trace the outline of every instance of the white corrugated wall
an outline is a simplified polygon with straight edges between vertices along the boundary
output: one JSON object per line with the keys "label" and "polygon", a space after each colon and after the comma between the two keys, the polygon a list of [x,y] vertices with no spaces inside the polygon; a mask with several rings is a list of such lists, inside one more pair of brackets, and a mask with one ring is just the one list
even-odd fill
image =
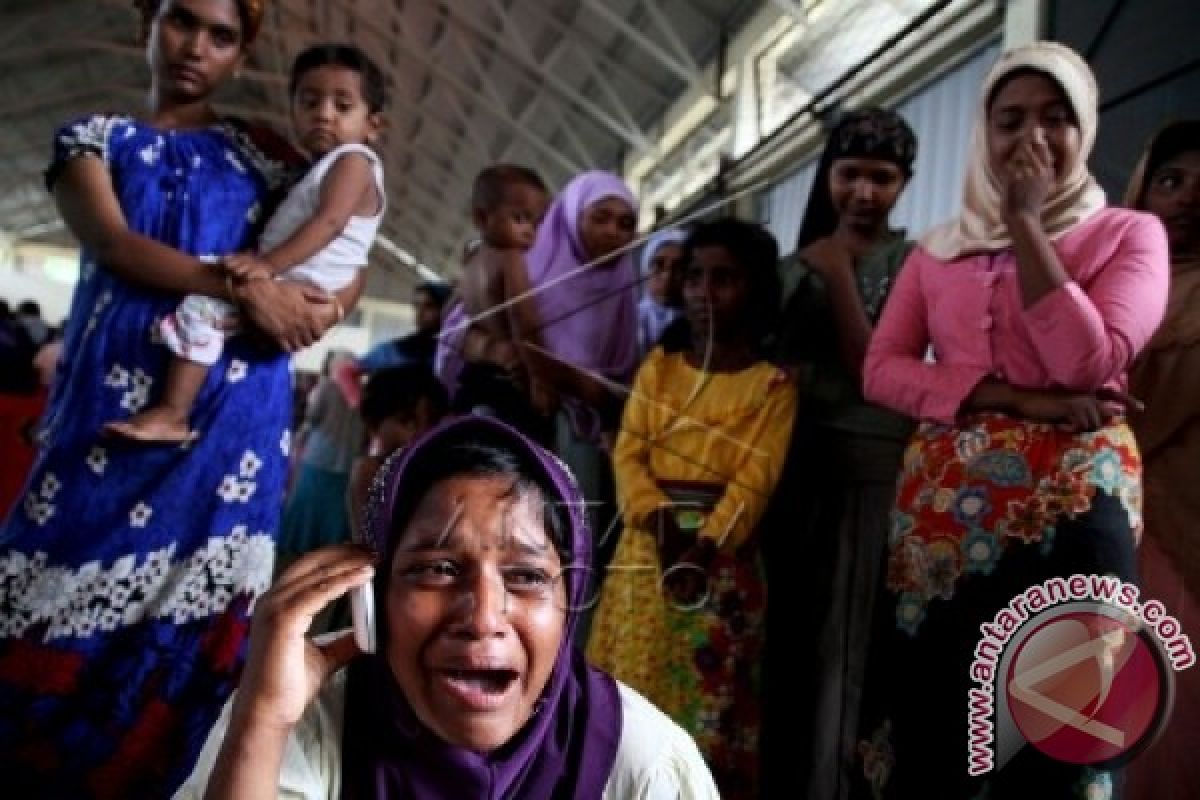
{"label": "white corrugated wall", "polygon": [[[913,239],[933,225],[949,218],[955,213],[960,203],[969,141],[983,79],[1001,51],[997,43],[985,47],[955,68],[901,102],[896,108],[910,124],[918,137],[918,155],[911,184],[906,189],[893,213],[893,225],[906,228]],[[778,240],[782,255],[792,253],[814,176],[817,161],[815,157],[765,192],[760,208],[765,224]]]}
{"label": "white corrugated wall", "polygon": [[893,224],[907,229],[912,237],[917,237],[930,227],[951,218],[960,207],[969,143],[984,77],[1001,53],[997,43],[987,47],[948,73],[899,104],[896,109],[911,125],[918,138],[918,154],[912,179],[893,212]]}

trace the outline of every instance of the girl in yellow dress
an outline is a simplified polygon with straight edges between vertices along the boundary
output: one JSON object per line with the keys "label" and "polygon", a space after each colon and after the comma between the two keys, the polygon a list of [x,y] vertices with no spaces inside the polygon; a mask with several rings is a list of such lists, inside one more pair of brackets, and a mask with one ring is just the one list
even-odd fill
{"label": "girl in yellow dress", "polygon": [[766,597],[758,525],[779,476],[793,421],[796,393],[784,372],[763,359],[763,340],[771,327],[780,292],[775,239],[759,225],[727,218],[700,226],[684,243],[686,318],[667,332],[639,370],[625,411],[614,454],[617,487],[626,529],[604,583],[587,653],[593,662],[643,693],[695,737],[726,800],[758,797],[759,682]]}

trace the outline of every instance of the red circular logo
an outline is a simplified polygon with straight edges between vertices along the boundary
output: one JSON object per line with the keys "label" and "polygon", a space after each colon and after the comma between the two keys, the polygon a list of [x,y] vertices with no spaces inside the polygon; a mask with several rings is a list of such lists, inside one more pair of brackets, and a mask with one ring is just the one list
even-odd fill
{"label": "red circular logo", "polygon": [[1130,754],[1154,737],[1164,719],[1169,695],[1164,682],[1164,666],[1156,649],[1138,625],[1105,613],[1079,610],[1059,615],[1037,626],[1020,644],[1009,664],[1005,683],[1011,717],[1024,739],[1049,757],[1065,762],[1084,765],[1107,764]]}

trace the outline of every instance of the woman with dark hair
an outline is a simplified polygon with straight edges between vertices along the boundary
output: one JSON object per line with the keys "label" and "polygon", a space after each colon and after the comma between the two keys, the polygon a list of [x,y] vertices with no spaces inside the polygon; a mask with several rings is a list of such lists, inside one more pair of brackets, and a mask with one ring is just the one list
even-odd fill
{"label": "woman with dark hair", "polygon": [[[1144,463],[1145,533],[1138,552],[1138,567],[1144,596],[1160,600],[1193,638],[1200,632],[1200,541],[1196,527],[1200,517],[1200,494],[1183,488],[1193,486],[1200,471],[1200,119],[1168,124],[1152,138],[1130,182],[1125,199],[1126,206],[1155,214],[1164,222],[1170,247],[1171,283],[1165,319],[1130,372],[1131,393],[1146,405],[1146,411],[1131,420]],[[1200,738],[1200,669],[1193,668],[1177,673],[1174,713],[1161,737],[1130,765],[1127,787],[1131,800],[1177,800],[1200,796],[1200,761],[1194,757],[1195,742]]]}
{"label": "woman with dark hair", "polygon": [[[255,617],[250,656],[239,691],[211,736],[180,798],[327,797],[508,800],[559,798],[566,800],[717,800],[716,790],[692,740],[641,696],[586,663],[573,641],[586,596],[592,549],[579,489],[561,461],[492,417],[468,416],[442,425],[384,464],[374,485],[365,530],[370,552],[351,546],[328,548],[297,561],[261,601]],[[378,613],[376,653],[360,654],[350,633],[317,644],[304,636],[315,614],[338,597],[370,582]]]}
{"label": "woman with dark hair", "polygon": [[806,798],[829,800],[845,796],[857,732],[857,718],[874,592],[880,577],[899,460],[913,425],[905,416],[865,401],[861,389],[862,366],[871,333],[912,242],[889,224],[889,216],[912,173],[917,142],[906,121],[895,112],[872,108],[845,113],[831,131],[821,156],[801,228],[797,255],[783,266],[783,277],[793,288],[785,298],[774,345],[778,361],[796,372],[799,413],[774,515],[787,520],[788,532],[769,542],[768,581],[773,584],[770,628],[780,629],[774,643],[786,642],[799,614],[811,620],[810,654],[796,667],[793,641],[768,656],[767,764],[798,780]]}
{"label": "woman with dark hair", "polygon": [[[855,788],[861,797],[1110,798],[1115,781],[1109,757],[1081,756],[1086,765],[1053,758],[1042,751],[1049,716],[1015,734],[1019,720],[1003,665],[987,687],[988,672],[972,666],[982,627],[1027,590],[1053,578],[1082,574],[1134,579],[1134,545],[1141,526],[1141,465],[1136,442],[1122,415],[1137,403],[1123,393],[1127,371],[1162,319],[1168,284],[1167,242],[1160,221],[1147,214],[1108,207],[1086,164],[1097,130],[1097,86],[1084,59],[1062,45],[1042,41],[1004,54],[985,80],[960,217],[924,236],[902,270],[868,348],[864,373],[867,399],[921,420],[902,461],[864,696],[859,750],[863,766]],[[972,778],[968,772],[968,703],[973,688],[997,708],[995,768]],[[1107,645],[1096,659],[1119,664],[1134,641],[1097,622],[1082,624],[1080,634]],[[1073,685],[1086,692],[1091,672]],[[1103,700],[1104,687],[1087,697]]]}
{"label": "woman with dark hair", "polygon": [[784,372],[764,359],[764,346],[779,300],[776,241],[760,226],[733,218],[700,225],[686,240],[683,254],[686,325],[670,332],[638,371],[613,454],[625,530],[604,585],[587,651],[593,662],[638,689],[696,737],[725,799],[757,798],[760,668],[766,600],[759,523],[780,474],[794,413],[795,393]]}
{"label": "woman with dark hair", "polygon": [[[0,762],[11,795],[73,798],[169,796],[188,768],[239,674],[249,611],[270,582],[289,443],[290,385],[286,350],[307,346],[336,321],[336,304],[321,290],[267,280],[238,282],[210,262],[250,248],[275,191],[282,189],[296,155],[276,135],[217,115],[211,97],[242,65],[263,17],[263,0],[141,0],[151,79],[147,111],[138,117],[96,113],[59,130],[47,179],[67,226],[83,245],[81,273],[70,312],[59,374],[41,434],[42,447],[22,500],[0,530]],[[155,377],[164,374],[167,352],[154,338],[155,324],[189,293],[232,300],[275,346],[248,338],[231,342],[197,397],[194,420],[208,435],[188,448],[126,448],[100,435],[103,423],[143,408],[159,389]],[[362,283],[339,292],[341,307],[353,307]]]}

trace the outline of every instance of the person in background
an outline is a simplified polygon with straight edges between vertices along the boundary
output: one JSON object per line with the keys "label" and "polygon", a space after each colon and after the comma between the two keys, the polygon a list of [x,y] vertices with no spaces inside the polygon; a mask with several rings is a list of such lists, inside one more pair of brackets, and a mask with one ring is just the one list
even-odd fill
{"label": "person in background", "polygon": [[5,518],[23,494],[25,481],[36,455],[33,441],[37,422],[44,412],[46,393],[44,386],[40,386],[40,373],[34,348],[28,332],[12,312],[7,302],[0,300],[0,451],[3,455],[3,466],[0,470],[0,519]]}
{"label": "person in background", "polygon": [[[213,731],[178,800],[237,800],[283,796],[313,800],[339,797],[498,800],[717,800],[718,793],[692,739],[641,696],[588,664],[575,645],[580,611],[585,603],[592,546],[579,490],[570,474],[553,455],[493,418],[472,414],[443,424],[386,462],[373,489],[364,547],[340,546],[310,554],[285,573],[256,611],[250,658],[237,694]],[[315,614],[350,589],[370,584],[375,597],[377,652],[362,655],[349,632],[318,643],[304,636]]]}
{"label": "person in background", "polygon": [[0,310],[0,393],[25,395],[36,391],[38,384],[38,374],[34,367],[34,358],[38,349],[35,345],[28,328],[16,314],[5,304]]}
{"label": "person in background", "polygon": [[[799,413],[793,429],[788,461],[771,515],[780,519],[768,529],[780,534],[765,545],[772,599],[768,635],[766,754],[767,771],[797,782],[810,800],[838,800],[846,796],[854,760],[858,710],[875,589],[880,579],[898,468],[914,423],[902,415],[869,403],[862,398],[862,368],[868,342],[912,242],[890,224],[890,215],[912,173],[918,143],[906,121],[893,111],[871,108],[847,112],[833,126],[821,156],[803,219],[795,257],[784,262],[780,273],[791,290],[785,297],[773,347],[776,361],[796,374]],[[799,617],[809,618],[812,635],[799,644],[789,635]],[[797,666],[796,646],[811,648]]]}
{"label": "person in background", "polygon": [[451,286],[447,283],[429,281],[418,284],[413,293],[415,332],[377,344],[362,357],[342,365],[332,376],[352,409],[359,406],[364,381],[370,373],[394,367],[415,365],[434,370],[443,312],[452,295]]}
{"label": "person in background", "polygon": [[549,199],[544,182],[535,172],[522,166],[500,164],[485,168],[475,179],[472,196],[472,218],[482,243],[464,265],[458,288],[459,300],[447,315],[439,341],[435,370],[452,396],[455,412],[481,411],[493,414],[539,442],[548,443],[554,397],[536,371],[541,362],[525,343],[540,347],[542,340],[535,299],[530,296],[526,254],[532,244]]}
{"label": "person in background", "polygon": [[[1131,418],[1144,463],[1145,533],[1138,552],[1138,568],[1143,597],[1161,601],[1196,645],[1200,627],[1200,494],[1191,489],[1200,473],[1200,119],[1167,124],[1149,142],[1131,180],[1125,198],[1127,207],[1154,213],[1166,226],[1171,260],[1171,283],[1165,319],[1130,372],[1130,392],[1147,406],[1145,412]],[[1129,765],[1126,784],[1127,800],[1181,800],[1200,796],[1200,762],[1195,757],[1195,744],[1200,738],[1200,667],[1175,673],[1176,691],[1172,716],[1164,733]]]}
{"label": "person in background", "polygon": [[767,599],[759,524],[781,473],[795,410],[795,391],[786,374],[765,359],[765,342],[779,304],[778,251],[774,238],[760,226],[733,218],[699,225],[683,247],[686,336],[655,348],[637,373],[614,451],[617,486],[625,527],[602,590],[587,650],[591,662],[639,690],[696,738],[725,800],[757,800],[759,785],[760,677]]}
{"label": "person in background", "polygon": [[643,248],[640,259],[644,293],[639,302],[638,309],[639,322],[638,326],[639,348],[643,359],[656,346],[667,327],[682,315],[682,245],[687,232],[679,229],[668,229],[652,235]]}
{"label": "person in background", "polygon": [[331,377],[334,371],[354,357],[348,353],[334,351],[327,354],[317,386],[309,393],[305,418],[294,439],[300,454],[295,481],[285,507],[280,535],[277,573],[281,572],[294,560],[305,553],[325,545],[348,541],[351,530],[344,512],[352,465],[366,442],[365,430],[355,410],[351,408]]}
{"label": "person in background", "polygon": [[38,375],[40,385],[45,389],[49,389],[52,385],[62,356],[63,339],[65,324],[65,320],[63,326],[50,329],[48,339],[38,350],[33,360],[33,365]]}
{"label": "person in background", "polygon": [[413,299],[415,331],[402,337],[383,342],[370,349],[357,363],[359,373],[368,373],[391,367],[415,364],[433,369],[443,311],[452,294],[448,284],[435,281],[427,281],[418,285],[413,292]]}
{"label": "person in background", "polygon": [[[1077,574],[1135,579],[1134,546],[1141,528],[1141,466],[1137,443],[1123,416],[1140,406],[1124,392],[1127,371],[1159,325],[1166,305],[1169,271],[1167,241],[1161,223],[1150,214],[1110,207],[1086,165],[1097,133],[1098,89],[1084,59],[1061,44],[1042,41],[1005,52],[984,81],[960,216],[924,236],[902,269],[868,347],[864,370],[866,399],[920,420],[899,470],[883,591],[879,591],[860,721],[859,765],[852,796],[866,798],[1108,798],[1121,779],[1112,766],[1093,767],[1054,759],[1027,742],[990,772],[972,777],[967,772],[969,697],[982,673],[971,669],[982,627],[1031,586]],[[1106,659],[1123,659],[1132,638],[1106,636]],[[1010,683],[997,677],[995,691],[1010,691]]]}
{"label": "person in background", "polygon": [[[15,797],[168,797],[185,776],[241,671],[250,611],[271,580],[289,445],[290,384],[287,352],[310,345],[336,322],[336,305],[326,293],[284,281],[233,281],[232,294],[245,319],[265,336],[231,338],[195,408],[197,426],[220,434],[200,438],[190,449],[124,447],[99,435],[104,423],[146,406],[166,365],[166,351],[153,335],[157,322],[191,292],[228,299],[231,289],[224,275],[201,255],[243,252],[255,242],[258,215],[267,214],[300,160],[281,135],[218,115],[211,98],[244,62],[263,19],[264,0],[138,0],[150,78],[141,115],[91,114],[57,130],[47,180],[66,226],[82,245],[80,278],[74,291],[59,374],[41,430],[41,447],[21,502],[0,527],[0,764],[6,794]],[[352,309],[363,286],[359,280],[338,294],[341,307]]]}
{"label": "person in background", "polygon": [[589,504],[590,517],[598,549],[596,561],[598,579],[615,548],[617,519],[609,451],[618,426],[626,388],[637,366],[637,271],[630,249],[636,231],[637,203],[628,187],[616,175],[594,171],[575,176],[557,196],[545,216],[526,259],[544,346],[541,350],[526,345],[541,362],[535,367],[561,402],[555,421],[554,450],[573,471]]}
{"label": "person in background", "polygon": [[28,333],[29,337],[35,348],[39,347],[47,341],[50,335],[50,328],[42,317],[40,305],[34,300],[25,300],[19,304],[16,313],[16,318]]}
{"label": "person in background", "polygon": [[392,454],[405,447],[439,422],[448,411],[448,399],[444,387],[429,370],[421,366],[410,365],[385,369],[371,374],[364,387],[359,412],[369,438],[368,452],[354,462],[346,502],[351,528],[356,531],[360,528],[371,485],[377,471]]}

